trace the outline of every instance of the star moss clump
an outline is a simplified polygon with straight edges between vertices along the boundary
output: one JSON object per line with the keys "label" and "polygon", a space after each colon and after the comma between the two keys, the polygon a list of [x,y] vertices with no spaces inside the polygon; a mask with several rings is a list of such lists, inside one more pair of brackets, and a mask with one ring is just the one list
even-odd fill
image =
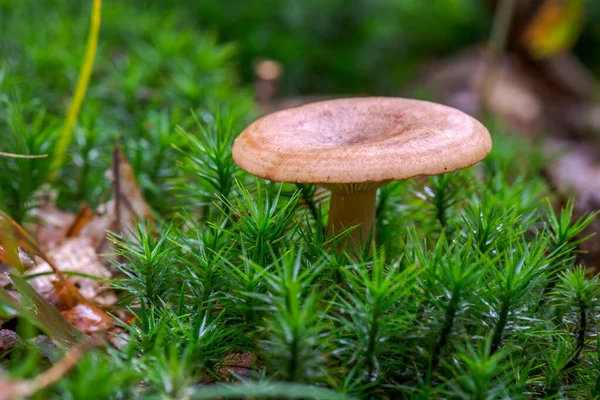
{"label": "star moss clump", "polygon": [[[600,395],[600,352],[597,337],[600,296],[597,277],[578,262],[578,247],[593,216],[573,216],[573,202],[559,203],[540,173],[545,161],[532,145],[514,138],[496,123],[485,122],[495,141],[492,153],[477,166],[443,175],[392,182],[381,188],[376,198],[376,238],[374,248],[330,250],[344,232],[332,236],[327,233],[328,193],[309,183],[275,183],[259,180],[236,167],[230,150],[237,135],[252,118],[249,92],[236,84],[231,45],[221,45],[195,25],[181,8],[171,12],[145,5],[104,2],[100,51],[70,153],[71,161],[55,183],[60,208],[76,210],[82,203],[99,204],[106,184],[103,175],[110,165],[110,152],[117,136],[122,138],[124,150],[157,216],[157,226],[141,225],[134,235],[112,236],[118,255],[113,266],[116,278],[109,283],[119,292],[119,308],[130,313],[119,348],[106,347],[88,351],[73,370],[37,394],[37,398],[59,399],[184,398],[411,398],[415,399],[558,398],[594,398]],[[59,130],[83,51],[89,8],[67,2],[0,2],[1,57],[4,62],[0,70],[0,151],[24,154],[47,154]],[[26,220],[40,188],[48,183],[46,159],[0,159],[0,207],[19,221]],[[22,316],[2,326],[17,331],[24,344],[0,353],[0,380],[36,377],[55,361],[34,338],[40,334]]]}

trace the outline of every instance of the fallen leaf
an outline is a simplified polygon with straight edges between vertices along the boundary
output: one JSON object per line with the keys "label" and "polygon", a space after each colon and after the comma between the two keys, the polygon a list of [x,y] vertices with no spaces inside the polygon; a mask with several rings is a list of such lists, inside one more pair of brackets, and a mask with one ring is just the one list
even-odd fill
{"label": "fallen leaf", "polygon": [[483,100],[487,110],[496,113],[506,120],[513,129],[532,134],[537,132],[543,116],[543,107],[542,102],[538,95],[521,79],[521,80],[513,73],[511,68],[505,68],[496,72],[493,78],[493,84]]}
{"label": "fallen leaf", "polygon": [[54,203],[54,198],[42,202],[39,207],[33,209],[30,214],[35,222],[26,224],[27,229],[35,238],[37,243],[42,251],[48,251],[56,247],[63,241],[67,234],[69,228],[75,219],[75,215],[69,212],[63,211],[57,208]]}
{"label": "fallen leaf", "polygon": [[[548,177],[560,195],[565,198],[575,196],[574,213],[574,219],[600,210],[600,161],[597,157],[597,144],[592,142],[575,144],[564,141],[554,140],[548,140],[546,145],[548,153],[559,154],[548,166],[547,171]],[[596,272],[600,272],[600,235],[596,234],[600,231],[600,218],[596,218],[580,236],[594,235],[579,245],[584,252],[579,255],[580,260],[591,266],[595,266]]]}
{"label": "fallen leaf", "polygon": [[583,12],[584,4],[583,0],[547,0],[540,6],[539,10],[525,30],[522,37],[522,42],[532,56],[537,59],[548,58],[571,48],[576,41],[583,27]]}
{"label": "fallen leaf", "polygon": [[22,227],[6,214],[0,210],[0,261],[5,263],[15,268],[22,273],[28,268],[35,265],[35,256],[39,257],[48,262],[53,269],[56,270],[46,255],[39,247],[33,238],[24,231]]}
{"label": "fallen leaf", "polygon": [[[11,251],[3,253],[10,255],[5,259],[20,266],[25,265],[20,261],[27,256],[37,256],[46,262],[49,268],[54,272],[56,280],[52,282],[55,290],[51,297],[59,310],[78,323],[78,328],[87,333],[108,329],[111,325],[113,320],[110,316],[82,296],[78,290],[65,276],[53,262],[48,255],[39,249],[36,243],[18,224],[5,214],[1,212],[0,221],[4,225],[0,231],[0,237],[5,239],[2,243]],[[23,306],[32,308],[31,310],[38,323],[44,327],[55,326],[58,334],[65,333],[58,337],[66,344],[70,344],[73,338],[67,337],[79,332],[67,323],[62,317],[57,317],[56,314],[61,315],[51,305],[22,278],[11,272],[8,277],[23,298]],[[76,317],[72,317],[69,310],[79,305],[78,311],[73,312]],[[72,331],[66,331],[64,325],[71,327]],[[48,320],[41,318],[48,313]],[[14,260],[16,252],[19,260]],[[40,313],[40,307],[44,308],[44,312]],[[59,327],[60,321],[65,322]]]}
{"label": "fallen leaf", "polygon": [[107,239],[107,233],[112,230],[122,234],[131,239],[135,237],[129,233],[134,231],[138,222],[154,220],[152,212],[139,187],[133,170],[118,144],[113,152],[112,167],[106,171],[106,177],[112,182],[113,192],[112,198],[106,203],[99,206],[95,217],[81,229],[79,236],[86,237],[90,239],[98,254],[113,254],[113,244]]}
{"label": "fallen leaf", "polygon": [[243,380],[248,379],[251,377],[253,365],[256,365],[256,360],[251,353],[231,353],[224,357],[222,366],[217,370],[220,380],[230,381],[238,378]]}
{"label": "fallen leaf", "polygon": [[106,205],[101,205],[96,211],[95,217],[86,224],[81,230],[79,236],[89,239],[96,252],[99,254],[109,254],[111,249],[107,239],[107,233],[113,229],[114,225],[114,218],[111,213],[106,207]]}
{"label": "fallen leaf", "polygon": [[[99,278],[95,279],[82,276],[73,275],[65,276],[69,281],[73,283],[84,298],[103,306],[110,306],[116,304],[117,300],[116,294],[103,282],[112,278],[112,273],[103,265],[89,239],[81,237],[67,238],[60,246],[49,252],[48,256],[60,270],[74,272]],[[30,279],[30,283],[38,292],[47,297],[54,289],[54,283],[59,279],[56,275],[52,274]],[[37,266],[27,271],[27,275],[34,275],[53,271],[48,262],[38,262]]]}
{"label": "fallen leaf", "polygon": [[[84,333],[89,333],[111,329],[114,325],[114,319],[95,304],[112,305],[116,304],[116,295],[101,282],[111,278],[111,273],[102,263],[98,254],[112,253],[112,243],[107,240],[107,232],[116,231],[129,237],[139,221],[153,221],[152,212],[137,183],[133,169],[129,165],[119,145],[114,149],[112,166],[105,175],[112,181],[113,193],[111,200],[99,207],[94,214],[88,206],[82,206],[77,215],[63,214],[52,205],[41,208],[37,215],[44,223],[51,221],[54,228],[61,223],[55,219],[63,217],[66,228],[54,233],[46,244],[55,246],[46,254],[22,228],[6,215],[0,215],[0,229],[8,233],[2,235],[0,261],[16,266],[20,272],[26,271],[37,255],[42,261],[37,267],[29,271],[29,275],[53,271],[54,275],[45,275],[32,279],[32,284],[57,307],[64,318]],[[69,271],[100,278],[99,280],[82,276],[65,275],[61,270]]]}
{"label": "fallen leaf", "polygon": [[61,312],[64,318],[70,323],[86,334],[90,334],[96,332],[109,330],[114,324],[113,320],[104,312],[90,303],[82,303],[76,305],[72,308]]}
{"label": "fallen leaf", "polygon": [[139,187],[133,170],[118,144],[113,152],[112,166],[105,173],[106,178],[112,182],[113,192],[111,198],[108,202],[99,205],[94,212],[86,205],[82,206],[76,216],[59,210],[50,202],[32,212],[33,216],[38,217],[40,224],[36,225],[33,230],[42,242],[42,248],[49,251],[55,248],[66,238],[82,237],[89,239],[97,254],[112,254],[112,243],[107,240],[107,232],[114,231],[121,233],[130,238],[129,231],[134,231],[137,223],[143,221],[153,221],[152,211],[145,199]]}
{"label": "fallen leaf", "polygon": [[[9,279],[21,297],[21,301],[17,302],[14,298],[10,306],[15,308],[19,315],[29,319],[38,327],[47,334],[58,344],[62,347],[68,348],[81,343],[85,340],[85,336],[78,330],[67,322],[56,308],[49,303],[28,284],[24,279],[13,273],[9,273]],[[5,291],[4,294],[10,296]]]}
{"label": "fallen leaf", "polygon": [[[0,261],[1,261],[17,269],[22,272],[25,270],[24,264],[19,256],[18,244],[12,224],[12,219],[0,210]],[[29,256],[34,258],[35,254],[34,253]]]}
{"label": "fallen leaf", "polygon": [[56,306],[64,318],[79,330],[87,334],[95,332],[109,330],[114,324],[114,319],[98,307],[83,297],[72,283],[65,279],[53,282],[56,296],[55,301]]}
{"label": "fallen leaf", "polygon": [[79,210],[73,221],[68,228],[65,236],[70,238],[73,237],[77,237],[80,233],[84,226],[88,224],[92,220],[94,216],[93,212],[87,204],[84,204]]}
{"label": "fallen leaf", "polygon": [[114,203],[113,207],[116,220],[119,227],[132,229],[138,221],[146,220],[153,221],[151,209],[147,203],[137,183],[134,171],[128,162],[120,146],[117,146],[113,154],[113,168],[107,171],[107,176],[113,183],[114,191],[112,200]]}

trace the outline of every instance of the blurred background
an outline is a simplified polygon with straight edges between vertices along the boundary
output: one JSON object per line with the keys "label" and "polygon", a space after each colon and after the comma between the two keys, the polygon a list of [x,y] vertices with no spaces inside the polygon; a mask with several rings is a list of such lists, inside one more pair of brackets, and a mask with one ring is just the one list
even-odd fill
{"label": "blurred background", "polygon": [[[231,45],[226,54],[234,64],[232,70],[242,83],[250,85],[256,80],[257,66],[263,60],[275,60],[280,67],[276,94],[282,96],[316,94],[322,95],[369,94],[395,95],[407,85],[425,90],[425,82],[419,79],[425,70],[432,68],[432,61],[447,59],[486,42],[492,34],[495,11],[501,2],[494,0],[433,0],[425,2],[416,0],[239,0],[199,1],[179,0],[167,1],[104,1],[98,68],[109,62],[115,69],[138,58],[150,67],[162,62],[169,64],[196,57],[188,67],[203,72],[217,56],[205,50],[204,59],[199,56],[200,49],[187,47],[205,47],[207,42]],[[8,66],[31,84],[51,85],[50,89],[70,87],[82,55],[92,2],[56,0],[0,0],[3,72]],[[523,58],[542,60],[569,52],[582,63],[590,74],[600,74],[600,0],[504,0],[514,4],[509,30],[507,49]],[[129,87],[142,82],[148,89],[158,82],[143,81],[144,67],[130,71],[124,69]],[[44,74],[53,74],[54,82],[43,81]]]}
{"label": "blurred background", "polygon": [[[486,45],[494,30],[494,18],[501,2],[514,3],[509,21],[507,51],[528,67],[534,76],[544,67],[545,61],[567,54],[582,65],[562,66],[579,89],[589,85],[589,78],[600,75],[600,0],[430,0],[272,0],[140,1],[104,1],[100,48],[93,85],[105,87],[92,91],[91,96],[107,95],[109,82],[100,78],[123,73],[125,86],[111,96],[124,97],[135,95],[154,101],[182,95],[194,98],[194,91],[201,91],[203,82],[221,79],[233,84],[254,85],[263,60],[275,60],[275,87],[264,89],[269,97],[358,94],[409,95],[434,98],[454,84],[448,81],[474,73],[474,69],[459,65],[476,61],[465,57],[465,52]],[[91,2],[56,0],[0,0],[1,59],[4,75],[8,70],[22,78],[21,86],[36,86],[37,95],[53,97],[72,88],[84,47]],[[162,78],[168,77],[169,69],[181,71],[192,81],[161,87]],[[226,61],[233,65],[218,78],[214,73]],[[550,77],[548,85],[561,85],[561,78]],[[219,52],[208,48],[214,45],[225,45]],[[60,106],[61,102],[51,101],[52,106]],[[445,60],[444,69],[437,63]],[[168,93],[152,93],[153,89]]]}

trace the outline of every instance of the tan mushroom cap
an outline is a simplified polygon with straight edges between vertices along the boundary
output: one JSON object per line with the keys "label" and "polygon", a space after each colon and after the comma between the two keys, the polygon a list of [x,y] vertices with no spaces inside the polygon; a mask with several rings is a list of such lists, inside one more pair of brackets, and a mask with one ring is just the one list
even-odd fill
{"label": "tan mushroom cap", "polygon": [[437,175],[468,167],[482,160],[491,151],[492,145],[490,134],[481,123],[461,111],[435,103],[400,98],[368,97],[341,99],[319,102],[277,112],[266,116],[256,121],[243,131],[233,144],[233,158],[241,168],[252,174],[272,181],[329,184],[365,183],[407,179],[419,175]]}

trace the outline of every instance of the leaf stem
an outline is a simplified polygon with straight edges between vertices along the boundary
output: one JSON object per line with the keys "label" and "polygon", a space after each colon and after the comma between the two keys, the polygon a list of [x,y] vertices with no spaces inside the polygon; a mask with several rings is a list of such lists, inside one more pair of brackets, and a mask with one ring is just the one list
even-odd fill
{"label": "leaf stem", "polygon": [[508,321],[509,308],[509,304],[508,300],[505,300],[502,305],[499,315],[499,319],[495,327],[490,349],[490,355],[494,354],[499,348],[503,333],[505,328]]}
{"label": "leaf stem", "polygon": [[447,309],[443,326],[438,339],[432,351],[427,379],[427,384],[430,384],[433,373],[439,364],[441,351],[448,342],[448,338],[452,330],[458,307],[460,292],[454,291]]}

